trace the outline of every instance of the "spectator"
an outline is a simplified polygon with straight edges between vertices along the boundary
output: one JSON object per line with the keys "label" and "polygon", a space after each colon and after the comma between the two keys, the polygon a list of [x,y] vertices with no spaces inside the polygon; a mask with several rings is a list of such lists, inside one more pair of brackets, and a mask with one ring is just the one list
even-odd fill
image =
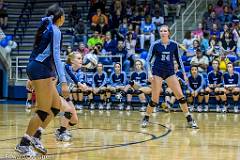
{"label": "spectator", "polygon": [[220,22],[217,17],[216,14],[217,13],[213,10],[211,13],[210,17],[208,18],[205,24],[206,25],[205,28],[206,30],[210,30],[212,28],[213,24],[213,23],[217,24],[218,28],[219,27],[221,26]]}
{"label": "spectator", "polygon": [[217,24],[215,23],[212,24],[212,29],[210,31],[210,37],[214,37],[218,39],[220,39],[220,31]]}
{"label": "spectator", "polygon": [[99,19],[102,15],[103,16],[105,20],[105,24],[108,24],[108,17],[107,19],[106,15],[102,14],[102,12],[100,8],[99,9],[98,7],[97,12],[92,18],[92,21],[91,25],[93,28],[96,27],[99,21]]}
{"label": "spectator", "polygon": [[126,36],[128,32],[128,21],[127,17],[124,17],[122,22],[119,26],[118,33],[119,38],[117,39],[125,40]]}
{"label": "spectator", "polygon": [[210,37],[209,43],[209,47],[207,51],[207,54],[210,60],[211,61],[217,57],[219,57],[222,53],[223,50],[220,44],[219,43],[219,42],[216,38],[212,37],[211,39]]}
{"label": "spectator", "polygon": [[152,18],[152,24],[153,22],[158,29],[159,31],[160,26],[164,24],[164,19],[161,15],[160,17],[160,11],[158,10],[156,10],[154,16]]}
{"label": "spectator", "polygon": [[195,39],[198,39],[200,41],[203,37],[203,24],[202,23],[198,23],[198,28],[194,31],[192,33]]}
{"label": "spectator", "polygon": [[93,49],[94,46],[99,43],[102,44],[103,44],[103,43],[102,39],[101,39],[98,31],[94,31],[93,35],[92,36],[88,41],[87,44],[89,49]]}
{"label": "spectator", "polygon": [[220,33],[220,39],[222,39],[222,38],[224,34],[224,33],[229,31],[229,28],[227,24],[225,24],[223,25],[223,29]]}
{"label": "spectator", "polygon": [[221,40],[221,45],[224,50],[225,54],[227,55],[231,54],[229,55],[235,55],[236,47],[236,43],[234,42],[232,33],[228,32],[225,32]]}
{"label": "spectator", "polygon": [[185,48],[188,49],[192,47],[193,47],[193,40],[195,39],[193,39],[190,31],[186,31],[185,33],[183,42],[182,42]]}
{"label": "spectator", "polygon": [[214,6],[214,11],[215,9],[216,15],[217,17],[221,15],[221,13],[222,15],[224,11],[223,10],[223,3],[224,5],[223,0],[218,0],[216,6]]}
{"label": "spectator", "polygon": [[198,71],[203,74],[207,74],[207,70],[209,63],[209,62],[208,58],[204,55],[203,54],[201,50],[202,49],[197,49],[196,52],[196,56],[193,57],[190,63],[192,65],[194,65],[198,67]]}
{"label": "spectator", "polygon": [[222,72],[226,72],[227,70],[227,64],[230,62],[229,58],[227,58],[225,54],[221,54],[217,59],[219,62],[219,68]]}
{"label": "spectator", "polygon": [[221,23],[221,25],[228,24],[230,24],[232,22],[233,16],[231,12],[230,11],[230,10],[228,6],[224,6],[224,12],[223,13],[219,15],[219,19]]}
{"label": "spectator", "polygon": [[207,32],[203,32],[203,37],[201,41],[201,46],[203,53],[205,53],[206,55],[207,50],[209,47],[209,33]]}
{"label": "spectator", "polygon": [[179,17],[180,16],[181,6],[180,0],[167,0],[166,2],[168,3],[164,4],[164,8],[165,16],[168,16],[169,9],[175,9],[176,11],[176,17]]}
{"label": "spectator", "polygon": [[151,5],[152,11],[152,13],[150,14],[154,15],[156,11],[159,11],[160,12],[160,16],[163,17],[164,17],[165,13],[164,15],[164,5],[163,0],[153,0]]}
{"label": "spectator", "polygon": [[106,14],[105,13],[106,1],[107,0],[98,0],[98,1],[95,5],[99,8],[101,9],[102,13]]}
{"label": "spectator", "polygon": [[192,47],[188,48],[187,51],[186,56],[187,54],[188,60],[189,61],[191,61],[192,57],[196,55],[196,51],[198,48],[199,50],[201,46],[200,45],[200,41],[195,39],[194,41],[193,39],[193,42]]}
{"label": "spectator", "polygon": [[0,0],[0,27],[3,29],[7,28],[8,22],[8,17],[7,8],[7,4],[3,1],[5,0]]}
{"label": "spectator", "polygon": [[[130,62],[127,58],[127,51],[124,45],[124,42],[122,41],[118,41],[118,44],[116,52],[114,55],[120,55],[122,58],[123,69],[128,75],[130,71]],[[115,61],[114,59],[113,61]]]}
{"label": "spectator", "polygon": [[105,20],[104,16],[100,16],[99,19],[98,23],[95,28],[94,30],[97,30],[101,36],[105,35],[108,30],[109,32],[109,28],[105,21]]}
{"label": "spectator", "polygon": [[77,9],[77,5],[76,4],[72,4],[68,17],[69,21],[69,27],[74,28],[77,24],[80,18],[81,18],[81,14],[80,10]]}
{"label": "spectator", "polygon": [[87,37],[86,32],[87,34],[87,28],[85,24],[81,18],[80,18],[74,28],[74,33],[72,39],[73,37],[72,42],[72,47],[74,46],[75,42],[78,42],[83,41],[84,44],[87,44]]}
{"label": "spectator", "polygon": [[126,48],[128,52],[128,55],[134,55],[135,54],[136,40],[136,36],[135,38],[134,33],[130,32],[127,33],[126,42]]}
{"label": "spectator", "polygon": [[115,0],[112,5],[111,8],[112,6],[111,11],[113,12],[110,12],[112,16],[113,20],[113,28],[118,28],[119,26],[119,22],[122,21],[123,16],[124,14],[124,10],[123,6],[121,2],[121,0]]}
{"label": "spectator", "polygon": [[213,10],[213,5],[212,4],[208,4],[208,7],[206,8],[208,8],[206,12],[204,12],[203,17],[203,24],[206,24],[206,22],[208,19],[209,18],[210,18],[211,13]]}
{"label": "spectator", "polygon": [[154,23],[152,23],[151,17],[152,16],[148,15],[145,20],[146,21],[142,23],[141,26],[140,31],[141,29],[140,41],[140,45],[141,49],[144,49],[144,46],[145,40],[149,40],[150,38],[150,44],[152,44],[155,40],[155,33],[156,27]]}
{"label": "spectator", "polygon": [[85,44],[86,43],[80,42],[78,48],[77,47],[77,52],[80,52],[83,56],[83,57],[87,54],[89,53],[89,49],[85,46]]}
{"label": "spectator", "polygon": [[67,45],[69,46],[66,46],[66,49],[63,53],[63,59],[64,59],[73,51],[71,45]]}

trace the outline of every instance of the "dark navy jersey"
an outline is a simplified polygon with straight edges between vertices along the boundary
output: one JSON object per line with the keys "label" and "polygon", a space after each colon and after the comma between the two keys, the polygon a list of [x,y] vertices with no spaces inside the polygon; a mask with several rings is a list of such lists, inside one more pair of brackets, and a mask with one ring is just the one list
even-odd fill
{"label": "dark navy jersey", "polygon": [[174,60],[176,60],[178,64],[182,68],[183,72],[185,72],[183,64],[181,59],[179,55],[179,50],[178,45],[175,41],[171,40],[170,39],[167,45],[163,44],[161,40],[157,40],[150,47],[147,59],[148,67],[148,72],[152,73],[151,70],[151,66],[152,64],[152,69],[154,68],[158,70],[160,71],[158,72],[170,72],[174,73]]}
{"label": "dark navy jersey", "polygon": [[89,72],[85,74],[85,82],[88,86],[92,86],[93,82],[93,73]]}
{"label": "dark navy jersey", "polygon": [[140,72],[133,72],[130,77],[130,79],[135,81],[139,84],[143,86],[146,85],[147,85],[147,76],[146,72],[142,71]]}
{"label": "dark navy jersey", "polygon": [[215,75],[214,71],[212,71],[208,73],[208,82],[207,80],[208,84],[222,84],[222,72],[218,71]]}
{"label": "dark navy jersey", "polygon": [[93,87],[102,87],[106,85],[107,81],[107,76],[106,72],[102,72],[102,74],[99,74],[97,71],[93,76]]}
{"label": "dark navy jersey", "polygon": [[239,85],[240,84],[240,80],[239,73],[235,72],[234,71],[233,75],[228,74],[230,73],[225,73],[223,76],[225,86],[226,85],[233,85],[234,84]]}
{"label": "dark navy jersey", "polygon": [[115,87],[116,86],[122,86],[127,84],[127,77],[125,73],[125,72],[122,71],[118,76],[114,71],[110,76],[110,85]]}
{"label": "dark navy jersey", "polygon": [[204,84],[204,79],[202,75],[199,74],[194,78],[192,75],[188,77],[188,87],[191,92],[194,91],[199,92],[202,88],[203,90]]}

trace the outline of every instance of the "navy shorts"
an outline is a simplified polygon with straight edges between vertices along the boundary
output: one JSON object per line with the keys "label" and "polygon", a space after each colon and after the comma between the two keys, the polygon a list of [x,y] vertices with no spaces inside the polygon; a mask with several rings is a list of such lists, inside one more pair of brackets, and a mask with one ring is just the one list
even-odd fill
{"label": "navy shorts", "polygon": [[164,70],[157,67],[155,68],[154,66],[152,69],[152,74],[156,76],[158,76],[162,78],[164,80],[171,76],[175,75],[175,74],[174,70]]}
{"label": "navy shorts", "polygon": [[48,67],[40,62],[35,61],[31,61],[28,65],[26,70],[27,72],[27,74],[30,80],[35,80],[44,79],[52,77],[53,77],[57,76],[55,75],[55,71],[54,71],[50,69],[52,68]]}

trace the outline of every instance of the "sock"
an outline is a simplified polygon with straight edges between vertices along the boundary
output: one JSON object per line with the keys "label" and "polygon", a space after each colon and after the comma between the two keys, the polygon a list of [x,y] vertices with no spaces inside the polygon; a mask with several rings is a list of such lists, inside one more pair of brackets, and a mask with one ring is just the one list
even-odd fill
{"label": "sock", "polygon": [[190,112],[188,111],[189,112],[184,112],[185,117],[188,117],[190,115],[191,116]]}
{"label": "sock", "polygon": [[59,134],[61,134],[66,131],[66,127],[60,126],[60,129],[57,130],[61,133]]}
{"label": "sock", "polygon": [[39,127],[33,137],[41,139],[42,132],[45,130],[41,127]]}
{"label": "sock", "polygon": [[28,134],[24,134],[24,135],[21,140],[20,142],[20,146],[30,146],[31,138]]}
{"label": "sock", "polygon": [[146,116],[145,114],[144,119],[145,120],[149,121],[149,114],[148,116],[146,112]]}

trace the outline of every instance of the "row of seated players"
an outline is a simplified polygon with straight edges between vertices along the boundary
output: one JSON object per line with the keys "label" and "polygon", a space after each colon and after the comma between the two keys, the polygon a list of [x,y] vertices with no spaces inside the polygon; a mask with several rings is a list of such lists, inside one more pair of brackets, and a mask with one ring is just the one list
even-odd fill
{"label": "row of seated players", "polygon": [[[128,81],[126,74],[121,69],[121,63],[114,63],[114,69],[109,78],[103,68],[103,64],[98,63],[96,73],[91,75],[82,72],[80,68],[77,70],[73,63],[65,65],[67,79],[73,79],[72,83],[70,83],[72,95],[73,100],[77,109],[83,109],[84,94],[88,96],[88,105],[91,109],[95,109],[96,105],[93,97],[100,94],[100,101],[97,105],[99,109],[111,109],[111,95],[114,93],[119,100],[118,106],[120,110],[124,109],[128,110],[132,109],[131,101],[133,95],[138,95],[142,107],[140,110],[145,110],[147,103],[146,95],[151,94],[151,86],[147,78],[147,74],[144,69],[142,60],[135,60],[135,70],[131,74]],[[184,82],[182,72],[178,69],[178,65],[176,61],[174,62],[176,75],[177,75],[185,93],[188,98],[188,102],[192,105],[194,103],[200,112],[202,109],[204,97],[205,99],[204,111],[208,111],[209,94],[214,94],[217,101],[217,111],[227,111],[228,104],[227,95],[233,96],[234,108],[237,113],[239,108],[237,106],[239,98],[239,91],[240,77],[238,73],[234,72],[232,63],[228,63],[228,71],[223,75],[219,70],[219,61],[215,60],[212,62],[213,67],[213,71],[209,72],[206,83],[202,75],[198,73],[198,66],[191,66],[190,75],[188,78],[188,83]],[[171,108],[175,101],[172,91],[165,84],[161,93],[165,96],[168,108]],[[125,97],[126,95],[126,106],[124,105],[122,97]],[[77,87],[74,84],[80,83],[81,85]],[[224,104],[221,108],[220,104]],[[191,108],[193,111],[193,106]]]}

